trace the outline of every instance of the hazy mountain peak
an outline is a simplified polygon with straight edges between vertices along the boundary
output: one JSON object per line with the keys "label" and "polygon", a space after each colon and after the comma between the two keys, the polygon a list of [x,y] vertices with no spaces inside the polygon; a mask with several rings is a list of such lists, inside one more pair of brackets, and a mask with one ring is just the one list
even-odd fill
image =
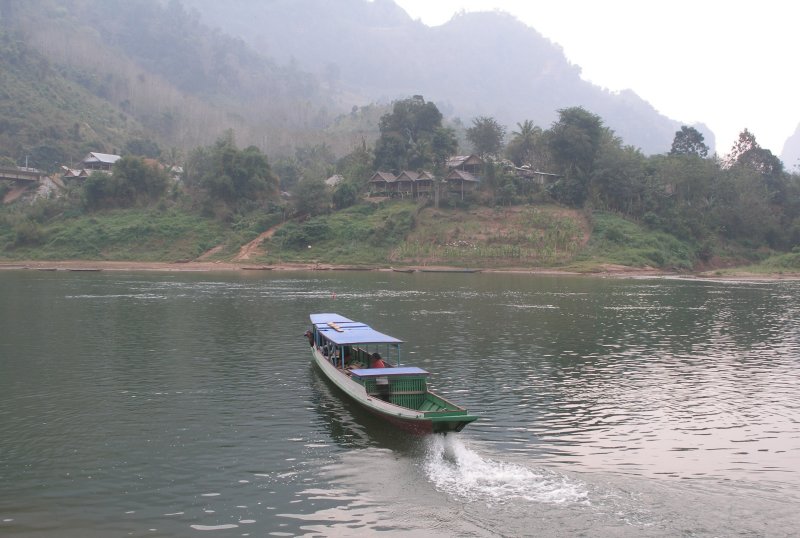
{"label": "hazy mountain peak", "polygon": [[397,99],[418,93],[442,105],[446,114],[467,119],[483,115],[493,116],[510,127],[529,118],[544,127],[556,120],[558,108],[581,106],[597,114],[629,144],[639,146],[647,153],[667,152],[680,123],[663,116],[631,91],[614,94],[581,80],[580,67],[569,62],[562,48],[511,15],[502,11],[462,12],[443,25],[430,27],[412,19],[391,0],[345,0],[334,2],[310,0],[239,1],[235,10],[214,0],[185,0],[188,5],[196,7],[206,20],[240,37],[257,49],[281,62],[296,61],[299,68],[319,74],[342,96],[349,96],[340,103],[345,110],[356,104]]}
{"label": "hazy mountain peak", "polygon": [[781,154],[781,158],[787,170],[792,171],[800,171],[800,123],[793,135],[788,138],[785,143]]}

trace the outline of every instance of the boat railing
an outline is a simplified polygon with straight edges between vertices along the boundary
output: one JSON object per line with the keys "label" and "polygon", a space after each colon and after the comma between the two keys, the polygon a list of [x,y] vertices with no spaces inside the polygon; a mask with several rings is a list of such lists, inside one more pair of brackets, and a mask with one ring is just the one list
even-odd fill
{"label": "boat railing", "polygon": [[[401,377],[395,378],[389,375],[387,377],[390,393],[394,395],[409,394],[424,394],[427,390],[426,378],[422,377]],[[373,378],[356,378],[365,388],[367,394],[374,394],[378,392],[381,384],[382,378]]]}

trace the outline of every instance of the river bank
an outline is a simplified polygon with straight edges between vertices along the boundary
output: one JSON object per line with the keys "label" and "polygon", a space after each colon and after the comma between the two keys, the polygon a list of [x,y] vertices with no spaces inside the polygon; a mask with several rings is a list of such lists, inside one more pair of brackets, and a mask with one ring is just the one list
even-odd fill
{"label": "river bank", "polygon": [[399,268],[343,265],[316,263],[287,263],[264,265],[217,261],[161,262],[126,261],[63,260],[59,261],[0,261],[0,270],[22,270],[96,272],[103,271],[212,272],[265,271],[362,271],[439,272],[470,272],[551,275],[564,275],[612,277],[660,277],[739,280],[800,280],[800,273],[755,273],[730,269],[724,271],[710,271],[694,273],[667,271],[651,268],[640,268],[617,265],[601,265],[586,271],[573,271],[565,269],[539,268],[477,268],[469,270],[447,266],[404,266]]}

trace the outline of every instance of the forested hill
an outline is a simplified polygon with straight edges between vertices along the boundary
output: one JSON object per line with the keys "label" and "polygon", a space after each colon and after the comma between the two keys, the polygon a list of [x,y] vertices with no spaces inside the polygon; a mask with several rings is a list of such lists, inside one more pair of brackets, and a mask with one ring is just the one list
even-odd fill
{"label": "forested hill", "polygon": [[[528,119],[545,128],[557,119],[557,109],[581,106],[599,115],[625,142],[652,154],[666,152],[681,124],[660,114],[631,90],[614,94],[580,79],[580,67],[569,63],[561,48],[511,16],[500,12],[461,14],[442,26],[430,28],[412,19],[391,0],[337,0],[239,0],[233,4],[211,0],[184,0],[186,5],[196,8],[207,23],[244,39],[257,49],[283,62],[293,62],[301,68],[313,72],[348,105],[404,98],[410,95],[422,94],[434,101],[446,116],[461,118],[466,124],[475,116],[492,116],[509,126]],[[710,147],[715,148],[714,136],[706,127],[697,125]]]}
{"label": "forested hill", "polygon": [[164,3],[151,0],[0,0],[0,41],[4,50],[0,57],[3,118],[0,127],[0,155],[12,156],[29,155],[32,165],[50,169],[54,162],[69,162],[90,151],[118,152],[135,139],[155,140],[163,147],[186,151],[216,139],[226,129],[234,129],[240,142],[292,153],[297,145],[319,142],[319,132],[336,114],[314,75],[274,62],[255,51],[242,41],[212,30],[178,1]]}

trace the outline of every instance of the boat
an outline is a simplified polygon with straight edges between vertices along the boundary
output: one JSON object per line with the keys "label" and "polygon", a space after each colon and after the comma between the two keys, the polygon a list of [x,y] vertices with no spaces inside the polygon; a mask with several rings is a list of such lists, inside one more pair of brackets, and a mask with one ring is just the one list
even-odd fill
{"label": "boat", "polygon": [[335,313],[317,313],[310,316],[311,329],[305,333],[311,348],[312,359],[323,375],[354,401],[375,415],[400,428],[416,433],[438,433],[457,432],[478,418],[466,410],[428,389],[429,372],[421,368],[401,364],[401,340],[375,330],[365,323],[354,321]]}
{"label": "boat", "polygon": [[393,272],[406,273],[414,273],[416,270],[412,268],[393,268],[395,267],[391,268]]}

